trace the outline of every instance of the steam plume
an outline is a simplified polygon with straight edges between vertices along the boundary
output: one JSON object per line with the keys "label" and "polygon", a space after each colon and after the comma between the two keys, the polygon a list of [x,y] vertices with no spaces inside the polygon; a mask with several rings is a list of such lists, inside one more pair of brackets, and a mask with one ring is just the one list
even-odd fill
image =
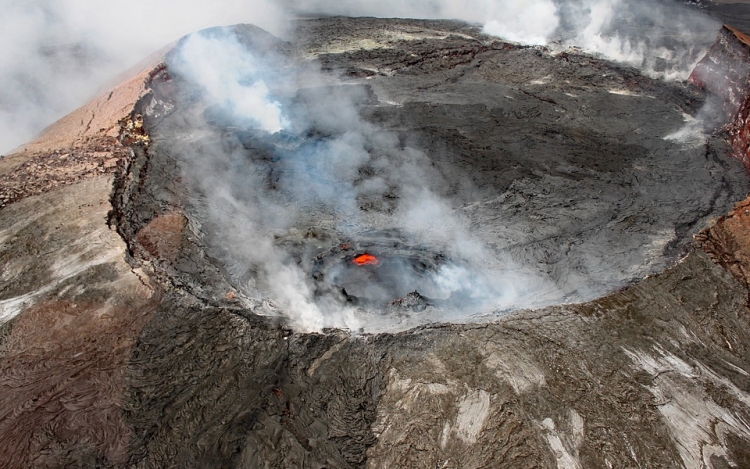
{"label": "steam plume", "polygon": [[[198,90],[196,98],[165,127],[173,130],[153,150],[179,155],[185,175],[195,192],[190,215],[199,222],[209,250],[243,294],[258,305],[270,298],[271,309],[285,315],[297,327],[310,331],[330,327],[375,330],[392,328],[392,319],[349,306],[337,294],[317,293],[310,260],[315,254],[317,241],[306,241],[301,232],[307,230],[323,237],[320,243],[337,245],[341,240],[382,232],[396,233],[405,245],[445,255],[448,261],[438,267],[420,293],[446,300],[459,291],[462,295],[462,305],[444,309],[443,314],[433,313],[431,320],[464,320],[474,312],[502,309],[529,303],[529,296],[544,302],[544,293],[554,289],[544,277],[491,252],[473,236],[467,222],[446,199],[440,197],[432,188],[446,186],[440,175],[429,173],[428,157],[416,149],[402,145],[396,136],[360,118],[357,106],[375,99],[365,88],[341,85],[294,88],[293,83],[326,82],[326,78],[314,70],[303,69],[303,80],[283,57],[266,53],[262,58],[239,42],[230,30],[215,29],[188,37],[170,61],[170,68],[189,90]],[[395,195],[395,206],[360,210],[362,200],[385,201],[386,194]],[[392,272],[402,283],[414,284],[415,279],[406,266]],[[234,103],[235,96],[252,94],[253,106],[245,108]],[[359,287],[377,298],[379,285],[364,284]],[[362,179],[360,169],[370,167],[372,175]],[[226,128],[237,129],[233,135],[227,135]]]}
{"label": "steam plume", "polygon": [[287,0],[280,2],[268,0],[222,0],[215,2],[192,0],[131,0],[126,6],[85,0],[6,0],[0,18],[0,39],[4,45],[0,55],[0,155],[31,138],[44,127],[89,99],[113,77],[157,49],[187,33],[207,27],[245,22],[255,24],[282,37],[288,29],[289,10],[320,14],[339,14],[363,16],[459,19],[483,25],[485,32],[524,44],[572,46],[641,68],[652,75],[669,79],[684,79],[714,37],[719,25],[705,16],[672,3],[640,0],[479,0],[468,7],[459,0],[385,0],[377,2],[342,0]]}
{"label": "steam plume", "polygon": [[281,6],[272,0],[222,0],[211,2],[195,0],[133,0],[126,3],[99,2],[91,0],[7,0],[2,3],[0,18],[0,92],[0,154],[4,154],[32,138],[45,127],[82,104],[99,92],[117,75],[137,63],[150,54],[190,32],[215,25],[251,22],[278,34],[284,34],[287,18]]}
{"label": "steam plume", "polygon": [[720,24],[701,12],[673,2],[644,0],[482,0],[472,3],[471,8],[466,8],[465,3],[457,0],[406,1],[386,0],[376,3],[340,0],[292,0],[293,7],[302,11],[358,16],[431,18],[457,19],[483,25],[484,32],[512,41],[528,45],[576,46],[586,52],[600,55],[608,59],[640,68],[654,77],[676,80],[685,80],[695,64],[714,40]]}
{"label": "steam plume", "polygon": [[597,54],[614,61],[634,66],[651,76],[671,80],[685,80],[708,48],[714,41],[720,24],[701,12],[672,2],[635,0],[585,0],[581,2],[559,2],[560,27],[551,38],[558,44],[578,47],[587,52]]}

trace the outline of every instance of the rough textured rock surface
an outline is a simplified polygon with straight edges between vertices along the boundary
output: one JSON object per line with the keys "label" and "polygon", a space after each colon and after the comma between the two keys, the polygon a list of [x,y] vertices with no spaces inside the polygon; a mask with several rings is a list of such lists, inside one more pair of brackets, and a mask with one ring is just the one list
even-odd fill
{"label": "rough textured rock surface", "polygon": [[726,24],[721,30],[714,45],[697,65],[689,78],[689,82],[707,90],[721,101],[720,108],[724,115],[722,122],[726,122],[724,128],[727,132],[734,156],[750,170],[750,103],[748,99],[750,88],[750,37]]}
{"label": "rough textured rock surface", "polygon": [[743,0],[738,1],[712,0],[707,1],[703,0],[697,0],[691,3],[693,3],[700,8],[705,10],[708,14],[715,17],[723,23],[727,24],[747,34],[750,33],[750,4]]}
{"label": "rough textured rock surface", "polygon": [[[130,106],[97,127],[119,129],[104,152],[126,155],[114,177],[88,172],[85,179],[15,198],[0,211],[0,318],[0,461],[4,467],[388,467],[750,467],[750,316],[748,312],[746,202],[698,236],[704,250],[689,249],[689,236],[726,204],[744,197],[741,167],[724,157],[720,139],[686,153],[705,155],[703,172],[726,175],[717,194],[695,194],[691,202],[707,211],[677,217],[680,234],[673,247],[660,246],[659,273],[591,302],[512,312],[483,324],[435,324],[397,333],[354,335],[341,331],[295,333],[282,318],[261,317],[246,303],[207,246],[199,225],[185,206],[191,195],[181,179],[180,160],[159,137],[170,102],[170,71],[159,66],[131,83],[138,93],[113,92]],[[653,102],[652,122],[664,121],[645,138],[647,153],[677,155],[674,145],[657,138],[680,125],[681,113],[696,111],[701,93],[645,79],[635,72],[576,55],[552,57],[539,50],[478,41],[473,27],[449,22],[381,21],[334,18],[304,22],[306,52],[333,75],[371,81],[375,96],[401,106],[363,109],[393,128],[418,128],[424,143],[442,142],[436,157],[502,149],[517,173],[498,172],[488,187],[523,195],[514,206],[539,208],[542,220],[567,207],[542,190],[554,181],[539,159],[524,170],[520,155],[556,141],[571,141],[568,148],[609,149],[608,167],[591,172],[613,178],[643,162],[624,149],[632,133],[638,135],[641,102]],[[509,129],[508,142],[490,142],[488,150],[472,146],[484,136],[459,132],[492,117]],[[485,108],[472,103],[472,82],[497,87],[498,105]],[[556,178],[581,179],[579,172],[600,162],[583,159],[557,169]],[[513,140],[525,123],[549,129],[534,140]],[[681,168],[668,165],[634,170],[667,178]],[[533,240],[530,257],[544,251],[545,237]],[[0,164],[24,164],[29,157],[20,152]],[[412,101],[410,83],[421,83],[420,98]],[[568,112],[576,116],[579,131],[564,123]],[[615,217],[613,225],[633,226],[628,219]],[[633,193],[604,184],[626,199]],[[49,156],[62,147],[39,145]],[[598,98],[581,102],[565,93]],[[670,265],[680,248],[690,252]],[[467,125],[446,134],[445,125]],[[621,124],[606,114],[621,112]]]}

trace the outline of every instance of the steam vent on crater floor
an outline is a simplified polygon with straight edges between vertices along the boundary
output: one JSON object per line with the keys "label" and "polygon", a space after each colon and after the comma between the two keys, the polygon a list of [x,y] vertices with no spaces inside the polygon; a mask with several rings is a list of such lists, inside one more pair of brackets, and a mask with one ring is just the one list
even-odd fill
{"label": "steam vent on crater floor", "polygon": [[[299,20],[295,39],[288,43],[250,25],[211,29],[188,36],[133,77],[51,126],[36,140],[0,160],[0,467],[442,468],[750,467],[750,209],[747,149],[750,94],[750,39],[727,26],[686,83],[650,78],[634,69],[571,51],[513,45],[460,22],[329,17]],[[697,123],[703,112],[722,120],[706,131]]]}

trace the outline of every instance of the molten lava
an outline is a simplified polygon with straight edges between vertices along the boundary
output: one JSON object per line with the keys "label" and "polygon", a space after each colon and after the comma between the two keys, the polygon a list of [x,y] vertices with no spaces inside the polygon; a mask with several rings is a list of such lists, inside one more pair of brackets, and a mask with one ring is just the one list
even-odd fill
{"label": "molten lava", "polygon": [[378,258],[373,255],[365,253],[358,256],[353,259],[353,262],[358,265],[378,265]]}

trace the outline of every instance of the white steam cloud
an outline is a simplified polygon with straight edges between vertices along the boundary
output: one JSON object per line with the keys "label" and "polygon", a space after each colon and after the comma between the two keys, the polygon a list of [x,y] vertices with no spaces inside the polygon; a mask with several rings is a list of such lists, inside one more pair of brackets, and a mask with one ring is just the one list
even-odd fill
{"label": "white steam cloud", "polygon": [[290,0],[290,5],[294,10],[312,13],[322,13],[335,15],[414,18],[429,19],[456,19],[483,25],[488,34],[496,35],[512,41],[530,45],[541,45],[547,43],[547,37],[555,31],[559,23],[557,5],[551,0],[477,0],[470,3],[454,0],[386,0],[375,2],[323,0]]}
{"label": "white steam cloud", "polygon": [[[223,267],[231,282],[255,305],[255,310],[282,314],[298,329],[313,330],[331,326],[372,331],[404,328],[428,321],[464,321],[478,313],[487,314],[508,308],[541,304],[560,297],[549,280],[493,251],[473,236],[467,220],[433,189],[447,184],[437,172],[430,172],[429,158],[417,149],[401,144],[397,136],[361,118],[357,107],[371,99],[365,88],[333,83],[319,71],[289,67],[284,58],[265,52],[262,58],[227,30],[215,29],[186,38],[168,65],[192,101],[165,123],[151,151],[164,151],[179,157],[187,180],[194,190],[190,212],[206,242],[209,254]],[[351,295],[383,301],[374,309],[348,304],[336,289],[344,284],[330,283],[331,292],[315,278],[314,260],[324,250],[352,240],[377,239],[398,239],[403,251],[443,255],[446,259],[423,275],[397,260],[391,262],[385,282],[357,281],[347,283],[347,261],[340,262],[335,254],[326,278],[341,276]],[[407,309],[393,315],[383,314],[381,308],[394,297],[387,283],[405,284],[432,299],[453,302],[421,319]],[[232,100],[244,91],[260,102],[251,108],[238,107]],[[377,205],[363,210],[360,205],[370,202]],[[376,206],[391,199],[392,207]],[[329,80],[329,86],[309,86]],[[304,83],[303,88],[294,88],[294,83]]]}
{"label": "white steam cloud", "polygon": [[[270,299],[301,328],[315,330],[329,326],[357,329],[372,318],[365,318],[331,295],[319,294],[311,280],[312,266],[291,255],[277,240],[293,240],[300,227],[318,225],[321,231],[354,237],[383,226],[400,232],[408,242],[457,260],[438,266],[428,290],[436,298],[448,298],[458,291],[474,310],[529,306],[559,297],[550,281],[487,248],[472,235],[468,222],[429,186],[441,184],[419,151],[401,144],[395,136],[360,119],[355,102],[366,97],[342,94],[325,87],[303,91],[294,99],[310,101],[306,107],[291,103],[297,75],[283,71],[282,59],[255,56],[232,36],[194,35],[184,41],[173,68],[201,91],[204,108],[196,115],[188,115],[179,155],[187,160],[186,174],[200,192],[196,222],[218,237],[210,241],[231,278],[249,295]],[[479,0],[470,6],[456,0],[384,0],[377,2],[317,0],[220,0],[214,3],[196,0],[133,0],[116,8],[88,0],[6,0],[0,20],[0,36],[5,46],[0,52],[0,153],[6,153],[94,95],[108,80],[154,51],[192,31],[215,25],[253,23],[283,37],[295,12],[366,16],[458,19],[482,25],[485,33],[520,43],[562,49],[571,46],[640,68],[655,77],[683,80],[712,41],[720,25],[696,12],[666,3],[635,0]],[[268,167],[249,161],[240,143],[229,144],[208,121],[212,112],[237,127],[262,132],[255,137],[283,151],[274,191],[268,191]],[[388,210],[359,211],[362,200],[396,200]],[[304,82],[327,81],[313,71],[304,70]],[[308,139],[301,137],[314,130],[326,138]],[[360,169],[367,166],[372,176],[360,181]]]}
{"label": "white steam cloud", "polygon": [[559,22],[557,6],[550,0],[536,0],[532,1],[518,0],[509,0],[503,5],[494,4],[493,12],[484,17],[484,29],[485,33],[523,44],[536,45],[546,44],[548,36],[557,29]]}
{"label": "white steam cloud", "polygon": [[713,41],[719,25],[704,15],[675,4],[642,0],[480,0],[470,4],[456,0],[385,0],[374,2],[343,0],[219,0],[212,2],[196,0],[132,0],[125,5],[87,0],[5,0],[0,18],[0,130],[0,155],[31,139],[46,126],[92,97],[115,76],[148,55],[183,35],[205,27],[241,23],[252,23],[283,37],[289,26],[290,11],[361,16],[457,19],[483,25],[486,33],[524,44],[572,46],[641,68],[653,76],[669,79],[684,79],[707,46]]}
{"label": "white steam cloud", "polygon": [[105,2],[89,0],[4,0],[0,12],[0,111],[0,154],[5,154],[34,137],[45,127],[93,97],[116,76],[157,50],[193,31],[215,25],[251,22],[278,34],[284,34],[287,18],[280,4],[271,0],[220,0],[209,2],[198,0],[131,0],[125,3]]}
{"label": "white steam cloud", "polygon": [[378,2],[366,2],[338,0],[292,0],[293,7],[302,11],[358,16],[458,19],[482,25],[485,33],[527,45],[549,45],[555,47],[577,47],[586,52],[640,68],[653,77],[675,80],[685,80],[695,64],[715,39],[720,24],[697,10],[674,2],[658,0],[478,0],[467,7],[466,3],[455,0],[385,0]]}
{"label": "white steam cloud", "polygon": [[[268,87],[262,78],[256,76],[260,68],[255,57],[247,53],[246,49],[235,40],[208,38],[197,34],[189,36],[180,48],[184,60],[180,61],[183,66],[180,72],[191,77],[193,82],[203,89],[208,99],[219,104],[230,113],[235,120],[249,120],[248,124],[254,124],[269,133],[279,132],[286,125],[281,113],[280,104],[270,98]],[[193,57],[201,57],[200,61],[188,59]]]}
{"label": "white steam cloud", "polygon": [[561,28],[551,37],[555,42],[567,46],[573,46],[614,61],[637,67],[650,76],[670,80],[685,80],[708,48],[715,40],[720,23],[695,9],[673,3],[661,1],[629,0],[584,0],[580,2],[560,2]]}

